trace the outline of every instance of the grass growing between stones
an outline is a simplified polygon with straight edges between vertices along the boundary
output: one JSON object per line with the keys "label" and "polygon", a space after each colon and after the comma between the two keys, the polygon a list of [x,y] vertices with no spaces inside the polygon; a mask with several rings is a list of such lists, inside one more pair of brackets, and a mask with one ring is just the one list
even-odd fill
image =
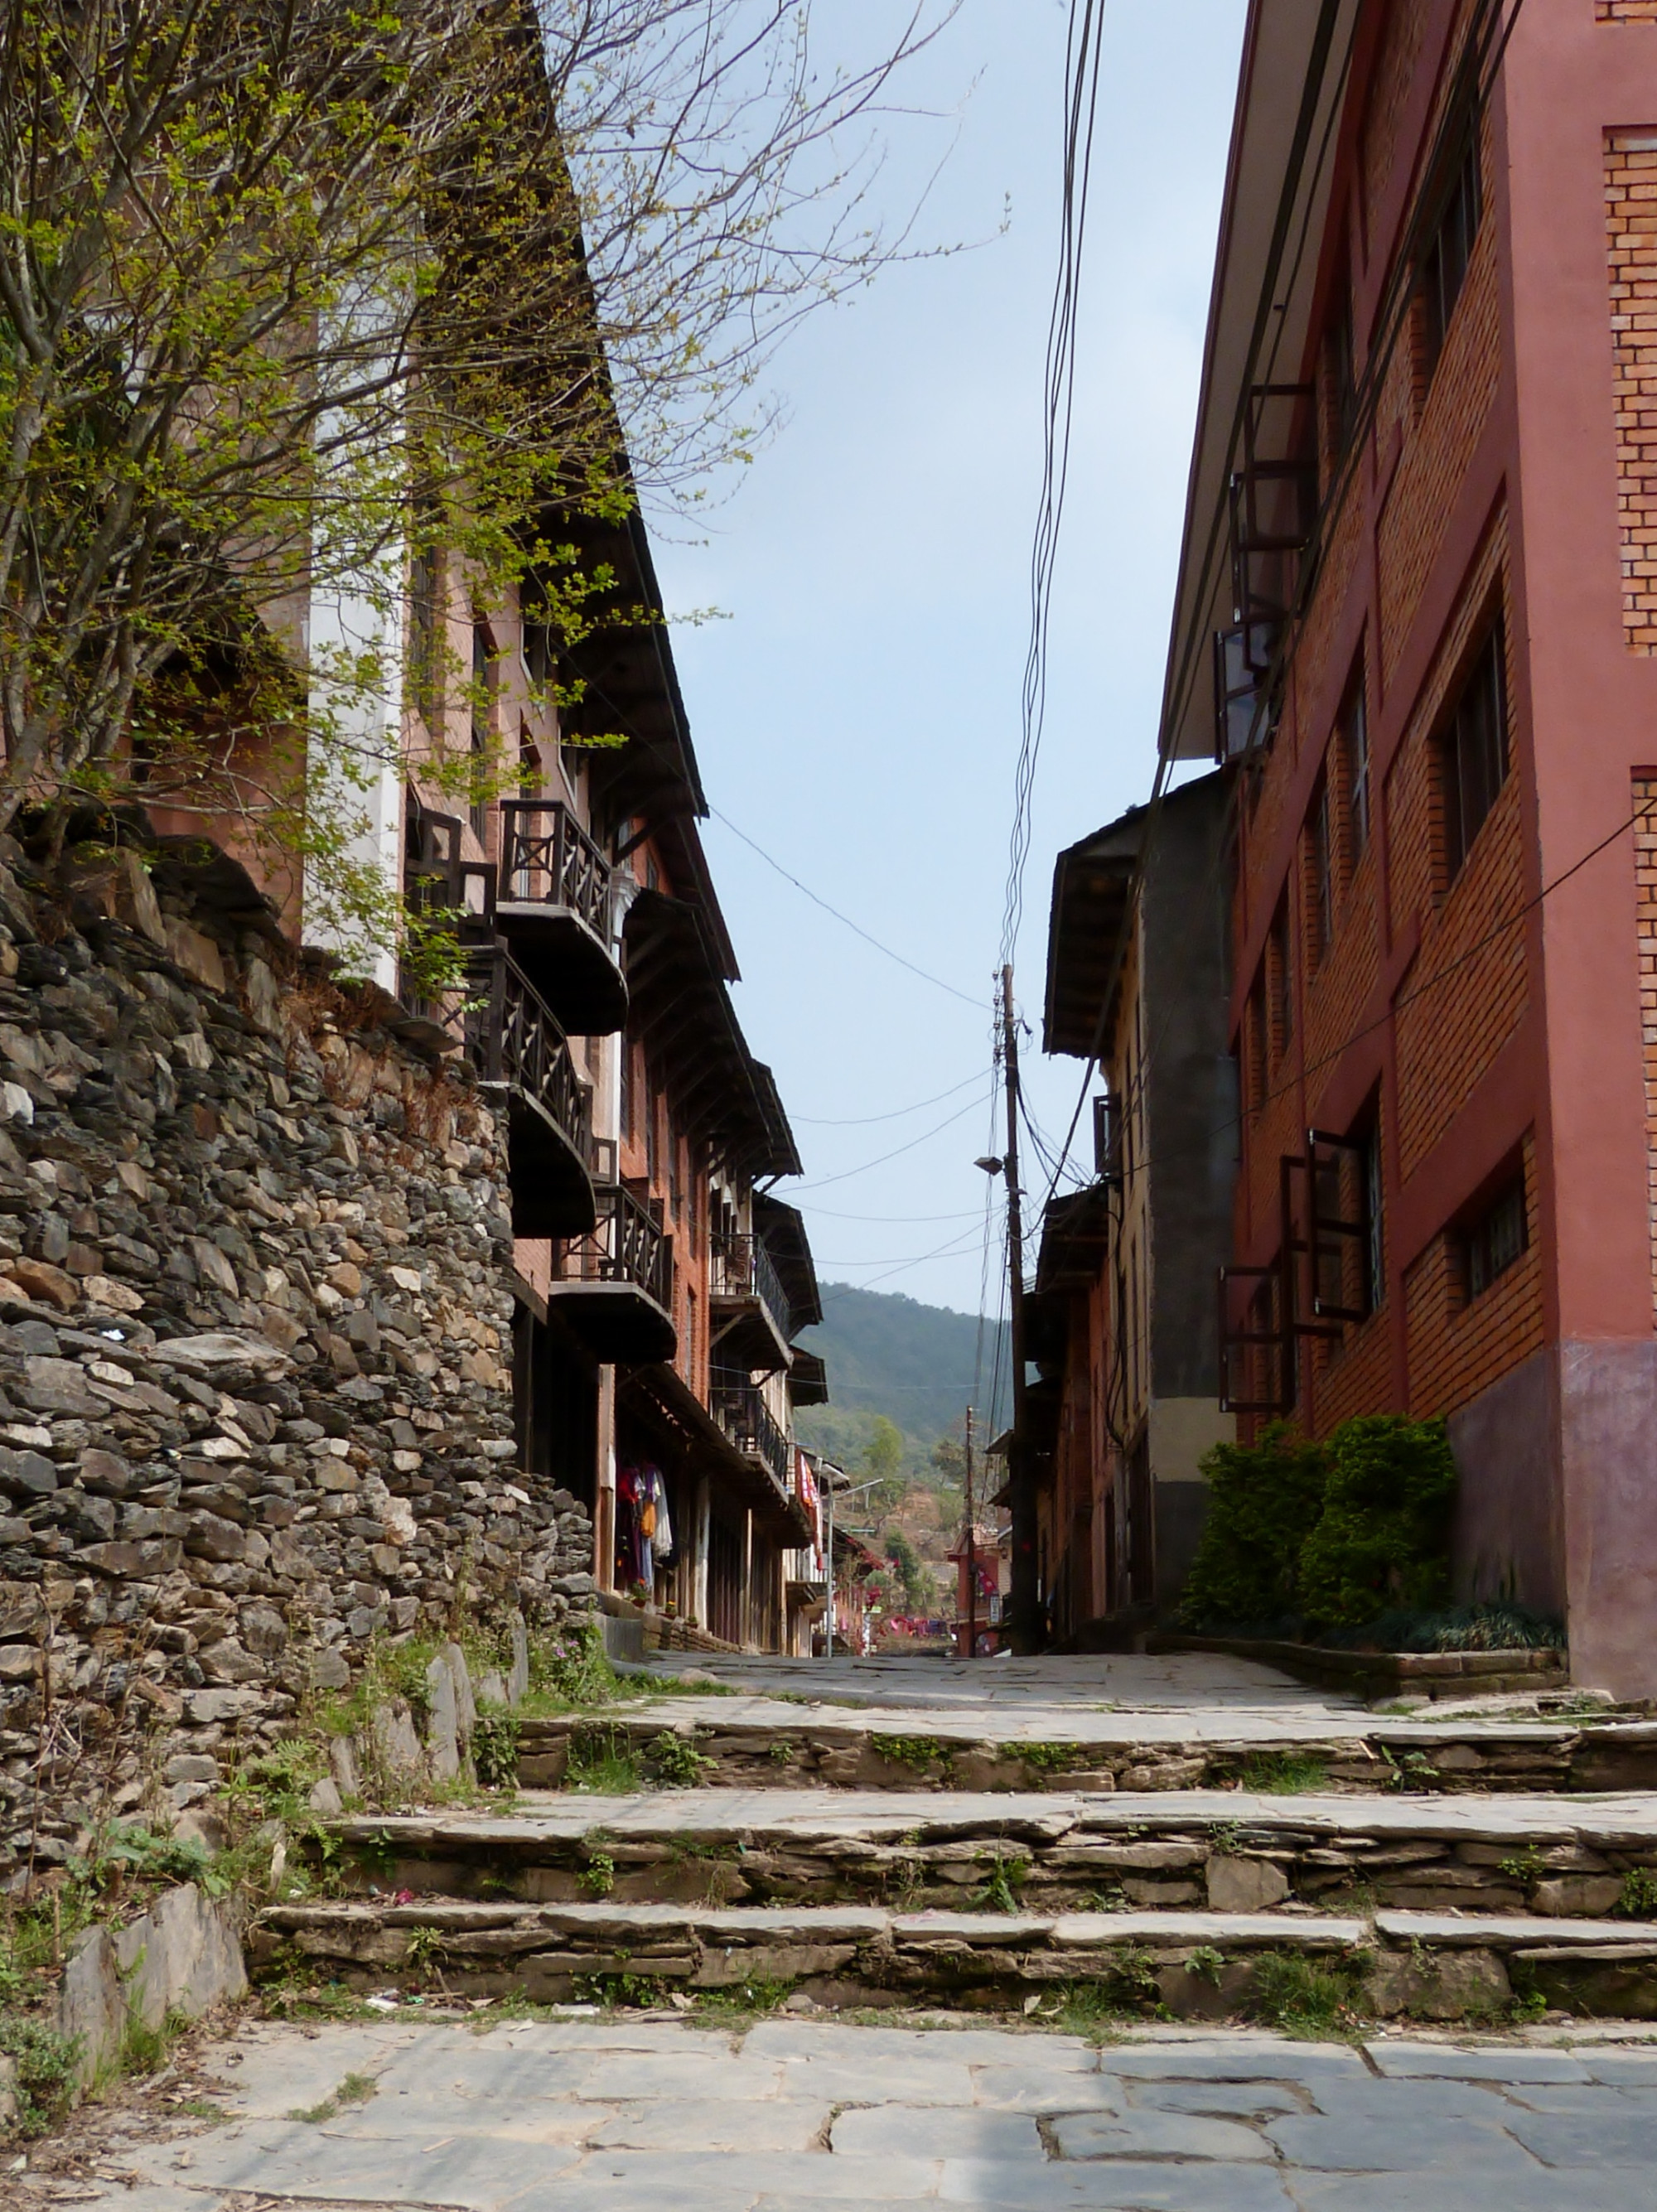
{"label": "grass growing between stones", "polygon": [[699,1753],[689,1739],[671,1730],[664,1730],[646,1746],[646,1757],[654,1777],[671,1787],[694,1787],[713,1763]]}
{"label": "grass growing between stones", "polygon": [[1244,2016],[1296,2039],[1357,2041],[1364,2034],[1367,2019],[1363,1989],[1368,1963],[1357,1954],[1334,1960],[1314,1960],[1296,1953],[1266,1953],[1254,1960],[1247,1996],[1242,2008]]}
{"label": "grass growing between stones", "polygon": [[1624,1876],[1621,1893],[1612,1911],[1616,1917],[1648,1922],[1657,1919],[1657,1871],[1642,1866],[1628,1869]]}
{"label": "grass growing between stones", "polygon": [[725,1988],[698,1990],[690,1998],[690,2008],[696,2019],[711,2024],[739,2027],[773,2015],[780,2010],[793,1990],[790,1981],[756,1978]]}
{"label": "grass growing between stones", "polygon": [[1020,1892],[1029,1875],[1031,1863],[1022,1855],[997,1853],[980,1862],[987,1868],[986,1879],[970,1900],[973,1909],[1012,1914],[1021,1910]]}
{"label": "grass growing between stones", "polygon": [[594,1723],[578,1727],[571,1733],[563,1788],[580,1794],[621,1796],[637,1794],[643,1786],[643,1775],[637,1756],[621,1731]]}
{"label": "grass growing between stones", "polygon": [[1290,1752],[1254,1753],[1245,1763],[1238,1777],[1241,1789],[1253,1793],[1290,1796],[1316,1792],[1326,1789],[1329,1777],[1326,1762],[1317,1757]]}
{"label": "grass growing between stones", "polygon": [[373,2076],[359,2073],[352,2073],[346,2075],[331,2096],[312,2107],[294,2109],[287,2115],[291,2120],[319,2125],[337,2117],[343,2109],[365,2104],[377,2094],[377,2081]]}
{"label": "grass growing between stones", "polygon": [[946,1771],[953,1760],[953,1747],[939,1740],[904,1735],[871,1734],[869,1739],[870,1748],[879,1757],[922,1775],[927,1775],[935,1765]]}

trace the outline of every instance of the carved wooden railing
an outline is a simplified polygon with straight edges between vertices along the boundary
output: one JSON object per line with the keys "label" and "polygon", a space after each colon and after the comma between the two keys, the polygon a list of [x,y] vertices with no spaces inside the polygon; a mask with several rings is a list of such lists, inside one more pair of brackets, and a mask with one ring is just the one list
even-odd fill
{"label": "carved wooden railing", "polygon": [[590,1235],[563,1241],[557,1258],[560,1280],[631,1284],[647,1293],[667,1314],[672,1311],[672,1241],[651,1208],[622,1185],[606,1182],[597,1188],[598,1222]]}
{"label": "carved wooden railing", "polygon": [[745,1376],[715,1369],[711,1378],[710,1408],[730,1440],[741,1450],[758,1458],[767,1466],[784,1497],[792,1499],[791,1449],[786,1435],[765,1403],[762,1391]]}
{"label": "carved wooden railing", "polygon": [[592,1162],[591,1092],[575,1069],[566,1036],[548,1006],[505,949],[498,946],[470,953],[466,964],[465,1000],[446,1024],[461,1037],[463,1051],[481,1082],[514,1087],[547,1116],[585,1164]]}
{"label": "carved wooden railing", "polygon": [[530,904],[566,908],[576,914],[606,945],[610,937],[608,908],[611,869],[602,851],[561,802],[519,799],[501,802],[501,844],[497,895],[501,904]]}
{"label": "carved wooden railing", "polygon": [[710,1287],[713,1297],[757,1300],[767,1310],[784,1342],[789,1336],[790,1304],[772,1257],[762,1240],[754,1235],[715,1231],[710,1238]]}

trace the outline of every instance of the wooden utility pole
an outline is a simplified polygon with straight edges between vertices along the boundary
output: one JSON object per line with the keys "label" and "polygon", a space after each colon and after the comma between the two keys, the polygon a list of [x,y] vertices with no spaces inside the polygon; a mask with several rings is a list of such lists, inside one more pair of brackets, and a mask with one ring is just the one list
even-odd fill
{"label": "wooden utility pole", "polygon": [[974,1510],[973,1490],[974,1464],[974,1409],[969,1404],[965,1413],[965,1465],[963,1487],[966,1528],[967,1566],[967,1638],[965,1656],[970,1659],[976,1656],[976,1567]]}
{"label": "wooden utility pole", "polygon": [[1009,963],[1002,970],[1002,1012],[1007,1127],[1004,1170],[1007,1190],[1010,1292],[1010,1342],[1012,1392],[1012,1419],[1008,1457],[1011,1510],[1011,1645],[1015,1654],[1034,1654],[1041,1642],[1037,1573],[1035,1496],[1028,1462],[1025,1370],[1026,1366],[1022,1204],[1017,1159],[1017,1127],[1020,1097],[1012,969]]}

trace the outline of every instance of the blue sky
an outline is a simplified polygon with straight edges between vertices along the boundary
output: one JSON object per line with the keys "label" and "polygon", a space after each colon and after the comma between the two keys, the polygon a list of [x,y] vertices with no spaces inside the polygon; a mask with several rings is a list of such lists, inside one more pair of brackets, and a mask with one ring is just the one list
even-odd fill
{"label": "blue sky", "polygon": [[[656,549],[669,608],[718,607],[724,619],[677,629],[674,647],[711,805],[707,841],[744,972],[736,1001],[755,1051],[774,1066],[807,1169],[779,1193],[804,1207],[821,1275],[978,1311],[985,1178],[971,1164],[988,1142],[989,1006],[999,936],[1027,628],[1029,554],[1040,479],[1042,361],[1058,238],[1065,0],[971,0],[909,81],[913,106],[953,112],[976,80],[923,223],[932,237],[992,239],[954,258],[890,269],[859,300],[817,315],[791,337],[774,371],[789,419],[699,542],[666,532]],[[1215,234],[1244,9],[1241,0],[1105,0],[1105,66],[1084,281],[1071,488],[1053,608],[1049,695],[1017,976],[1019,1000],[1039,1036],[1048,891],[1054,853],[1148,793]],[[945,125],[898,118],[878,198],[900,215],[942,149]],[[1031,1109],[1056,1137],[1076,1104],[1080,1066],[1043,1060],[1027,1040]],[[744,839],[885,944],[966,995],[966,1004],[881,957],[786,882]],[[889,0],[818,0],[818,34],[869,41],[890,14]],[[1047,1178],[1031,1158],[1023,1177],[1038,1203]]]}

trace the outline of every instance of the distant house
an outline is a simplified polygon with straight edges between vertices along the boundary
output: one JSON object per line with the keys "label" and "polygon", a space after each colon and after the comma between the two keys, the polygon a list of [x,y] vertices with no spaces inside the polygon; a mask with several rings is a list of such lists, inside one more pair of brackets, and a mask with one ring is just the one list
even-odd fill
{"label": "distant house", "polygon": [[1156,808],[1138,807],[1059,854],[1053,882],[1043,1041],[1048,1053],[1097,1062],[1103,1085],[1094,1103],[1094,1180],[1049,1202],[1042,1222],[1035,1286],[1026,1303],[1028,1349],[1041,1374],[1027,1392],[1026,1459],[1038,1484],[1038,1573],[1050,1632],[1059,1640],[1126,1631],[1175,1598],[1201,1530],[1205,1493],[1198,1462],[1209,1446],[1234,1434],[1232,1418],[1221,1411],[1216,1281],[1228,1254],[1236,1145],[1234,1069],[1229,1053],[1225,781],[1216,774],[1175,789]]}
{"label": "distant house", "polygon": [[980,1522],[969,1532],[964,1522],[947,1556],[956,1570],[956,1604],[957,1649],[965,1652],[968,1620],[972,1621],[978,1652],[992,1652],[1000,1648],[1004,1607],[1011,1581],[1011,1530]]}

